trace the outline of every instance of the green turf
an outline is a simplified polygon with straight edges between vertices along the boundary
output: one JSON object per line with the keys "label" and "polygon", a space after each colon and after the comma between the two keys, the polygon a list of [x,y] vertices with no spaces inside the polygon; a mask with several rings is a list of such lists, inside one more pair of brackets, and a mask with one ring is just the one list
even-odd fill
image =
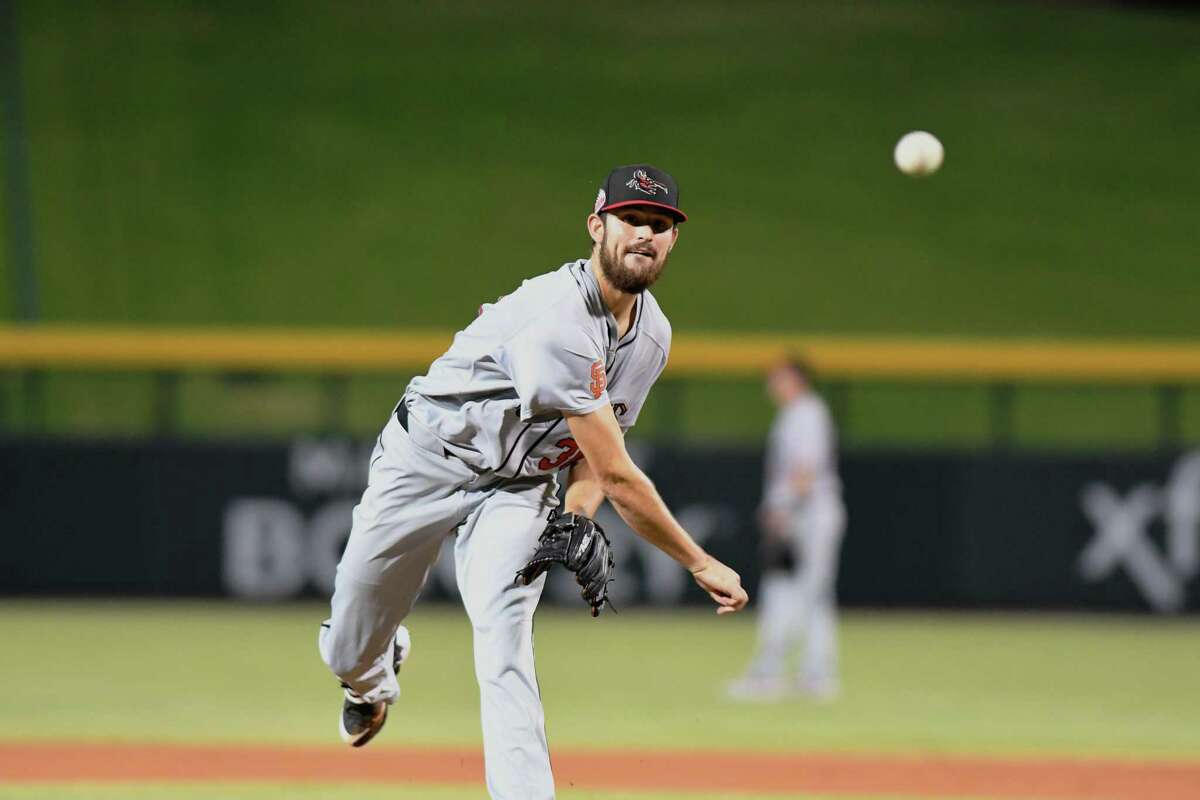
{"label": "green turf", "polygon": [[[1200,674],[1194,669],[1200,630],[1190,622],[1136,618],[976,615],[850,614],[843,628],[844,697],[836,704],[737,705],[722,698],[721,683],[743,667],[753,635],[751,616],[727,619],[701,612],[625,613],[593,621],[580,612],[541,614],[537,628],[538,659],[552,747],[711,747],[756,750],[855,750],[900,752],[1023,753],[1133,756],[1200,756]],[[0,739],[90,738],[189,742],[328,743],[335,739],[337,690],[315,653],[315,632],[323,610],[319,605],[261,606],[216,603],[58,602],[7,601],[0,609],[0,675]],[[429,607],[411,617],[415,654],[404,675],[404,694],[381,742],[478,746],[477,695],[471,665],[469,625],[457,609]]]}
{"label": "green turf", "polygon": [[[922,0],[755,2],[633,3],[394,3],[369,10],[317,0],[247,4],[151,0],[88,4],[50,0],[19,3],[37,255],[44,317],[49,321],[461,327],[481,301],[509,290],[521,279],[584,253],[582,219],[608,166],[646,157],[676,172],[692,215],[658,294],[677,329],[1025,336],[1195,336],[1194,191],[1200,176],[1193,135],[1200,123],[1194,88],[1200,78],[1200,15],[1102,5]],[[12,386],[0,387],[0,416],[12,428],[41,416],[53,430],[142,434],[151,428],[148,390],[57,375],[32,409]],[[184,390],[180,426],[186,432],[276,435],[326,422],[320,392],[239,391],[202,379]],[[1035,395],[1015,437],[1039,446],[1143,447],[1156,441],[1146,402],[1087,398],[1044,402]],[[985,404],[933,390],[908,403],[867,400],[855,434],[868,444],[977,446],[987,440]],[[645,424],[650,435],[749,439],[767,426],[756,385],[702,385]],[[892,143],[914,126],[936,130],[947,145],[947,167],[932,180],[904,179],[889,164]],[[397,378],[379,406],[353,406],[343,428],[371,432],[403,383]],[[707,413],[716,401],[738,407],[735,416]],[[1185,428],[1191,441],[1200,437],[1194,413]]]}

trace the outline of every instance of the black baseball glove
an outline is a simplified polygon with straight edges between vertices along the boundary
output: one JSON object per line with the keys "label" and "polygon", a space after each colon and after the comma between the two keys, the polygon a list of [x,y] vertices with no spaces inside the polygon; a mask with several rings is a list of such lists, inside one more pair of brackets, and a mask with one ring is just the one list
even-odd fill
{"label": "black baseball glove", "polygon": [[605,604],[611,605],[608,599],[607,585],[612,580],[615,564],[609,542],[601,527],[588,517],[577,514],[558,514],[557,510],[552,510],[545,529],[539,538],[538,547],[530,561],[516,575],[517,584],[528,585],[557,562],[575,574],[582,596],[591,608],[592,617],[597,617]]}
{"label": "black baseball glove", "polygon": [[789,539],[765,532],[760,537],[759,548],[759,555],[763,572],[778,571],[793,572],[797,566],[794,545]]}

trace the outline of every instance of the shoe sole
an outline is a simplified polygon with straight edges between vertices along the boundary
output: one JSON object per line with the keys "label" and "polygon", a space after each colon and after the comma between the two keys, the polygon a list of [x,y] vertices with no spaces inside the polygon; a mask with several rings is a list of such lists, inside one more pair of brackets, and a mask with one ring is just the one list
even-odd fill
{"label": "shoe sole", "polygon": [[367,730],[355,737],[345,730],[343,723],[339,719],[339,735],[345,743],[355,748],[364,746],[375,737],[385,724],[388,712],[388,705],[383,703],[379,712],[373,717],[370,725]]}

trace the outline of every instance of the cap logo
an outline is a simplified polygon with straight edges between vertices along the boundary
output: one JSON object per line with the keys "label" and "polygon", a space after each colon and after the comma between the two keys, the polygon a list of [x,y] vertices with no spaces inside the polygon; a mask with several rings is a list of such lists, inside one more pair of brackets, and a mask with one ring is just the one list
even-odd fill
{"label": "cap logo", "polygon": [[598,193],[594,206],[593,213],[599,213],[600,209],[603,208],[606,202],[607,198],[605,190],[601,188]]}
{"label": "cap logo", "polygon": [[658,190],[662,190],[663,194],[669,194],[669,190],[665,185],[650,178],[644,169],[638,169],[633,174],[632,179],[624,184],[629,188],[643,193],[652,196],[656,195]]}

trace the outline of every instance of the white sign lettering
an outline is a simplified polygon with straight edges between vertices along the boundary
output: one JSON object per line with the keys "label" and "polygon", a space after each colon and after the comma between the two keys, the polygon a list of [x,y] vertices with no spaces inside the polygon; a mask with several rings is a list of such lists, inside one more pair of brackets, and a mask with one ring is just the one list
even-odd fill
{"label": "white sign lettering", "polygon": [[[1122,566],[1154,610],[1167,613],[1178,611],[1186,604],[1186,585],[1200,568],[1200,451],[1183,456],[1173,468],[1166,484],[1161,488],[1141,483],[1123,497],[1111,486],[1098,482],[1087,485],[1081,493],[1081,505],[1084,513],[1095,528],[1095,534],[1080,555],[1078,566],[1085,579],[1095,583],[1105,579]],[[1165,553],[1158,548],[1150,536],[1150,524],[1160,516],[1165,519],[1167,530]]]}

